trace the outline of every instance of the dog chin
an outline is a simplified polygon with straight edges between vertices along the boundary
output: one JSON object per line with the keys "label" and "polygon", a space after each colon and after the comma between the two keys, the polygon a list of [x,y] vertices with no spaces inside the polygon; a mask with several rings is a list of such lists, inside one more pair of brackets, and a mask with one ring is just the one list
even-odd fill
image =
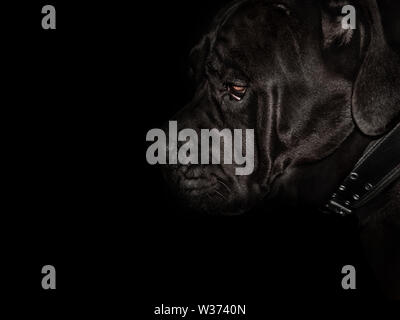
{"label": "dog chin", "polygon": [[183,178],[178,180],[174,179],[169,179],[169,188],[172,194],[178,201],[180,205],[185,211],[189,211],[196,214],[224,215],[231,211],[228,207],[230,207],[230,195],[224,194],[218,188],[217,184],[215,184],[197,179],[187,179]]}
{"label": "dog chin", "polygon": [[215,215],[236,215],[244,213],[248,208],[249,204],[248,201],[249,195],[243,190],[239,190],[229,183],[231,179],[224,176],[219,171],[208,171],[203,168],[195,174],[189,170],[184,170],[182,168],[171,168],[163,171],[164,178],[172,195],[178,202],[184,211],[189,213]]}
{"label": "dog chin", "polygon": [[[195,181],[186,180],[182,182],[177,191],[177,196],[180,200],[182,205],[193,212],[207,214],[224,214],[227,209],[226,207],[229,206],[229,202],[228,195],[224,195],[217,189],[217,185],[207,184],[198,184]],[[198,185],[195,188],[194,185],[196,184]]]}
{"label": "dog chin", "polygon": [[217,185],[215,185],[193,189],[193,188],[188,189],[182,188],[175,188],[175,195],[184,209],[194,214],[220,216],[239,215],[244,213],[248,209],[245,203],[239,203],[237,195],[235,197],[235,193],[231,193],[230,195],[224,194],[219,189]]}

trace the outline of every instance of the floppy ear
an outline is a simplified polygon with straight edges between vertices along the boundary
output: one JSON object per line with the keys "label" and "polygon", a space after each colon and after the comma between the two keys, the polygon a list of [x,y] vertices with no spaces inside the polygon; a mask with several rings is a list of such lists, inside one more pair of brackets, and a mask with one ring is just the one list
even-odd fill
{"label": "floppy ear", "polygon": [[[329,58],[328,62],[354,82],[352,101],[352,108],[353,118],[357,126],[364,134],[372,136],[382,135],[389,130],[399,121],[400,115],[400,58],[389,47],[386,42],[380,17],[379,9],[375,0],[353,1],[347,0],[324,0],[322,6],[322,28],[324,41],[323,46],[325,54]],[[341,23],[344,16],[341,11],[344,5],[353,5],[356,10],[356,29],[343,29]]]}
{"label": "floppy ear", "polygon": [[391,50],[386,42],[380,17],[379,10],[375,0],[367,0],[368,8],[370,12],[370,39],[366,54],[353,89],[352,107],[353,117],[357,125],[362,132],[368,135],[374,136],[383,134],[392,128],[400,119],[400,57]]}
{"label": "floppy ear", "polygon": [[195,83],[199,83],[203,76],[205,68],[206,60],[208,56],[210,49],[210,39],[208,35],[205,35],[201,40],[191,51],[189,56],[190,64],[190,69],[189,73],[191,78],[194,79]]}

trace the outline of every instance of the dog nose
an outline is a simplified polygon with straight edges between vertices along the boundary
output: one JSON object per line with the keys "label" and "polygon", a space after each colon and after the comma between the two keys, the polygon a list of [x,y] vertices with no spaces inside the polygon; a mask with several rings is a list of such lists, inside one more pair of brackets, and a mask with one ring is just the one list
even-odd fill
{"label": "dog nose", "polygon": [[201,177],[202,173],[202,171],[199,165],[186,165],[188,166],[183,166],[182,169],[186,178],[189,179],[197,179]]}

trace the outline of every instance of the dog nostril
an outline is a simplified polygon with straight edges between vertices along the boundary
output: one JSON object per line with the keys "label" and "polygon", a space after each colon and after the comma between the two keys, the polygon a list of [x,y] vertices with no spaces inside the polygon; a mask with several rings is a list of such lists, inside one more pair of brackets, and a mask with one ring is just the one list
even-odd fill
{"label": "dog nostril", "polygon": [[190,167],[186,169],[185,173],[184,173],[186,178],[191,179],[195,179],[200,178],[201,174],[201,170],[200,166],[190,166]]}

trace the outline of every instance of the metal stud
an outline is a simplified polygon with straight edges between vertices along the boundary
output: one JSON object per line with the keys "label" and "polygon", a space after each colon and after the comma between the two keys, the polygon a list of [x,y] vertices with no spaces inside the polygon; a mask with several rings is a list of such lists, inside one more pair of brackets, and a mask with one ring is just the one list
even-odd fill
{"label": "metal stud", "polygon": [[359,176],[357,173],[353,172],[350,174],[350,179],[353,180],[357,180]]}
{"label": "metal stud", "polygon": [[359,201],[360,196],[358,194],[354,194],[353,197],[353,199],[357,201],[358,199]]}
{"label": "metal stud", "polygon": [[370,191],[373,187],[374,186],[370,183],[367,183],[365,186],[365,190]]}
{"label": "metal stud", "polygon": [[339,190],[341,191],[345,191],[346,190],[346,186],[342,185],[340,185]]}
{"label": "metal stud", "polygon": [[350,201],[345,201],[345,205],[348,206],[350,205]]}
{"label": "metal stud", "polygon": [[343,210],[341,210],[339,214],[342,216],[346,216],[347,214],[347,212]]}

